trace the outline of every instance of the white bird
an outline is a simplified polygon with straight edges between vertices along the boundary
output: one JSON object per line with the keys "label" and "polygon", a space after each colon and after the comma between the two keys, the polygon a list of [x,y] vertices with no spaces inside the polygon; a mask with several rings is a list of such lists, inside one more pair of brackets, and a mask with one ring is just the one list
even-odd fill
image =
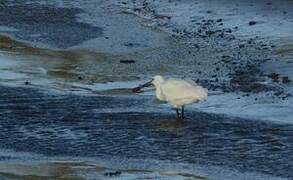
{"label": "white bird", "polygon": [[[134,92],[137,92],[144,87],[147,87],[151,85],[154,85],[156,90],[156,96],[158,100],[167,102],[174,106],[176,109],[177,118],[185,119],[184,118],[184,106],[193,103],[201,101],[206,100],[208,95],[208,90],[196,84],[196,83],[183,80],[170,78],[171,79],[165,79],[161,76],[160,75],[156,75],[152,80],[138,87],[133,89]],[[181,114],[180,116],[179,110],[181,107]]]}

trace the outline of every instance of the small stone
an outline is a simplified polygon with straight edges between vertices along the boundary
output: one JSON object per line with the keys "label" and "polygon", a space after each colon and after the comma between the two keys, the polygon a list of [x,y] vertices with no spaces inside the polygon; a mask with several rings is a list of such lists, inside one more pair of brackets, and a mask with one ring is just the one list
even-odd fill
{"label": "small stone", "polygon": [[117,171],[113,172],[108,172],[103,175],[111,177],[113,176],[117,176],[121,175],[122,172],[120,171]]}
{"label": "small stone", "polygon": [[278,82],[279,76],[280,75],[276,73],[272,73],[267,76],[272,79],[274,82]]}
{"label": "small stone", "polygon": [[220,19],[217,19],[216,22],[222,22],[222,21],[221,17]]}
{"label": "small stone", "polygon": [[134,60],[120,60],[120,63],[129,64],[137,62]]}
{"label": "small stone", "polygon": [[82,80],[84,79],[80,76],[78,76],[78,80]]}
{"label": "small stone", "polygon": [[232,30],[230,28],[225,31],[228,33],[232,33]]}
{"label": "small stone", "polygon": [[291,78],[290,80],[288,76],[284,76],[286,77],[282,77],[282,83],[287,84],[291,82]]}
{"label": "small stone", "polygon": [[244,44],[240,44],[239,47],[240,48],[244,48],[246,46]]}
{"label": "small stone", "polygon": [[215,34],[215,31],[214,31],[208,30],[210,31],[206,31],[206,35],[211,36],[213,34]]}
{"label": "small stone", "polygon": [[29,81],[25,81],[24,85],[25,84],[26,85],[30,85],[30,82]]}
{"label": "small stone", "polygon": [[256,24],[256,21],[250,21],[249,24],[251,26]]}

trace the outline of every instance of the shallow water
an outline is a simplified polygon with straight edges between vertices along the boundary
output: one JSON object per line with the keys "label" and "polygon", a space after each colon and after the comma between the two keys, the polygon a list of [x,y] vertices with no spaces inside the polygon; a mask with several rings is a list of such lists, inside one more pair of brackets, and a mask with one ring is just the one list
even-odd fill
{"label": "shallow water", "polygon": [[[268,122],[260,122],[241,119],[233,119],[223,116],[193,112],[187,112],[187,119],[183,122],[174,119],[174,115],[164,111],[142,112],[136,112],[136,109],[147,108],[151,104],[158,108],[161,107],[153,103],[153,99],[148,97],[115,96],[85,96],[56,94],[30,88],[23,88],[1,87],[0,92],[0,149],[10,149],[15,151],[36,153],[48,156],[96,157],[106,159],[115,157],[164,160],[181,163],[212,165],[236,169],[240,171],[257,172],[284,177],[293,177],[292,171],[293,153],[293,126],[285,124],[275,124]],[[9,157],[2,156],[0,160],[4,160]],[[110,113],[107,109],[111,109]]]}

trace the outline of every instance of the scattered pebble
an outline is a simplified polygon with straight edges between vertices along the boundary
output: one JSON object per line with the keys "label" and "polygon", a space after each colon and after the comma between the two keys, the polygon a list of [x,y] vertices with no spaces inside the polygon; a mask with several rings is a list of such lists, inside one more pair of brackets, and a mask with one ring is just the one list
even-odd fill
{"label": "scattered pebble", "polygon": [[286,77],[282,77],[282,83],[287,84],[291,82],[291,78],[290,80],[288,76],[284,76]]}
{"label": "scattered pebble", "polygon": [[244,48],[246,46],[244,44],[240,44],[239,47],[240,48]]}
{"label": "scattered pebble", "polygon": [[117,171],[113,172],[107,172],[103,175],[111,177],[114,176],[118,176],[122,174],[122,172],[120,171]]}
{"label": "scattered pebble", "polygon": [[272,73],[267,76],[272,79],[274,82],[278,82],[279,76],[280,75],[276,73]]}
{"label": "scattered pebble", "polygon": [[129,64],[137,62],[134,60],[120,60],[120,63]]}
{"label": "scattered pebble", "polygon": [[250,21],[249,24],[251,26],[256,24],[256,21]]}

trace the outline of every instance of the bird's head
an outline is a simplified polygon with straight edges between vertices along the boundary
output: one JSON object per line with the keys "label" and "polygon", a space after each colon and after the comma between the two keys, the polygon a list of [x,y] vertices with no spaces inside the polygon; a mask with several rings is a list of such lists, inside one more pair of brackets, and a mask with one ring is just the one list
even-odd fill
{"label": "bird's head", "polygon": [[161,76],[159,75],[155,75],[157,76],[154,76],[151,80],[146,83],[140,86],[143,88],[144,87],[148,87],[154,85],[155,86],[159,86],[164,80],[165,79]]}
{"label": "bird's head", "polygon": [[156,87],[160,85],[164,80],[164,78],[162,76],[158,75],[155,76],[149,81],[133,89],[133,92],[138,92],[143,88],[147,87],[155,85],[154,86]]}
{"label": "bird's head", "polygon": [[163,76],[157,75],[153,77],[152,84],[156,86],[156,87],[160,85],[164,80],[164,78],[162,77]]}

